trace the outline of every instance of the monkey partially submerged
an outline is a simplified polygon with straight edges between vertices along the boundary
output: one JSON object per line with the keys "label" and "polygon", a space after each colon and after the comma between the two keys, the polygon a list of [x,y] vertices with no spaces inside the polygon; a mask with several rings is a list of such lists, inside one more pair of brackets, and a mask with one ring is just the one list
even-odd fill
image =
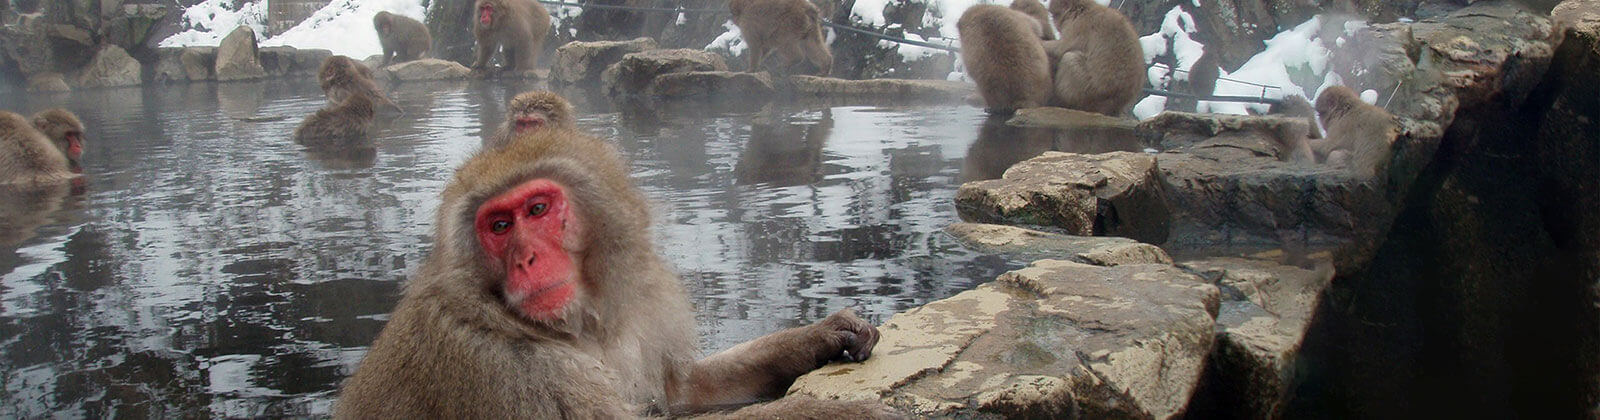
{"label": "monkey partially submerged", "polygon": [[1101,5],[1093,0],[1051,0],[1049,8],[1060,34],[1059,40],[1045,42],[1045,47],[1052,70],[1054,83],[1055,103],[1062,107],[1112,116],[1123,116],[1141,94],[1146,78],[1142,50],[1137,33],[1127,18],[1115,9]]}
{"label": "monkey partially submerged", "polygon": [[519,94],[510,101],[506,121],[491,135],[483,140],[483,148],[496,148],[508,144],[512,138],[537,130],[552,129],[564,129],[571,130],[576,128],[576,123],[573,106],[559,95],[548,91],[532,91]]}
{"label": "monkey partially submerged", "polygon": [[367,94],[356,93],[347,96],[342,102],[319,110],[305,120],[294,132],[294,138],[297,143],[311,148],[327,150],[346,150],[372,147],[369,140],[375,114],[373,98]]}
{"label": "monkey partially submerged", "polygon": [[826,76],[831,73],[833,58],[825,39],[821,26],[822,18],[820,10],[809,0],[731,0],[728,5],[733,21],[740,31],[741,37],[749,47],[749,72],[760,72],[765,59],[775,53],[782,61],[778,68],[786,72],[799,61],[804,61],[816,69],[815,75]]}
{"label": "monkey partially submerged", "polygon": [[[630,418],[647,415],[676,415],[745,404],[782,396],[795,378],[840,357],[865,360],[878,340],[878,330],[845,309],[813,325],[776,332],[697,361],[693,313],[677,276],[653,247],[646,197],[632,184],[617,149],[605,141],[556,126],[521,134],[504,147],[482,150],[461,166],[443,193],[431,252],[410,282],[386,325],[353,377],[345,383],[334,412],[338,418]],[[787,398],[732,413],[735,417],[787,415],[847,418],[893,417],[880,403]]]}
{"label": "monkey partially submerged", "polygon": [[0,184],[37,184],[63,181],[79,176],[74,168],[83,150],[83,140],[84,126],[71,112],[57,108],[41,111],[30,120],[12,112],[0,111]]}
{"label": "monkey partially submerged", "polygon": [[481,73],[489,70],[488,63],[491,56],[498,51],[503,51],[503,70],[509,70],[515,73],[526,73],[534,70],[539,56],[543,51],[543,43],[550,30],[551,18],[544,7],[534,0],[477,0],[474,7],[476,12],[473,31],[477,46],[477,57],[471,67],[474,72]]}
{"label": "monkey partially submerged", "polygon": [[400,107],[387,97],[379,88],[373,76],[372,70],[363,64],[346,56],[331,56],[324,60],[319,69],[318,76],[319,85],[325,93],[331,104],[338,104],[349,96],[358,94],[367,96],[372,99],[376,107],[398,114],[403,112]]}
{"label": "monkey partially submerged", "polygon": [[428,29],[423,23],[408,17],[390,13],[386,11],[381,11],[374,16],[374,28],[377,33],[383,53],[382,66],[411,61],[423,58],[431,47],[432,39]]}
{"label": "monkey partially submerged", "polygon": [[1021,12],[1003,7],[990,5],[978,5],[967,9],[956,23],[962,44],[961,58],[968,75],[975,83],[988,111],[993,114],[1008,115],[1020,109],[1044,106],[1051,96],[1051,78],[1045,50],[1041,43],[1042,29],[1036,20]]}

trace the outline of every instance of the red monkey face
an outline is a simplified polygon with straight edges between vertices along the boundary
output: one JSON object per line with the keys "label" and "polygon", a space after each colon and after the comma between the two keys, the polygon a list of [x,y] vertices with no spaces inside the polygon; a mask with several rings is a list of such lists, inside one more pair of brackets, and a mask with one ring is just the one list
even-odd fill
{"label": "red monkey face", "polygon": [[493,265],[503,267],[506,274],[502,287],[507,304],[528,318],[541,321],[559,320],[565,307],[575,298],[579,279],[567,245],[575,242],[580,225],[563,187],[548,179],[536,179],[524,183],[488,200],[478,208],[475,221],[476,236]]}
{"label": "red monkey face", "polygon": [[493,19],[494,7],[490,4],[487,3],[480,6],[479,11],[480,23],[485,26],[492,25]]}
{"label": "red monkey face", "polygon": [[75,130],[67,132],[64,136],[67,142],[66,154],[69,159],[76,160],[80,157],[83,151],[83,147],[81,137],[82,133],[78,131]]}
{"label": "red monkey face", "polygon": [[544,127],[549,122],[547,117],[549,111],[541,109],[537,109],[526,112],[519,113],[514,122],[514,128],[517,133],[521,133],[526,132]]}

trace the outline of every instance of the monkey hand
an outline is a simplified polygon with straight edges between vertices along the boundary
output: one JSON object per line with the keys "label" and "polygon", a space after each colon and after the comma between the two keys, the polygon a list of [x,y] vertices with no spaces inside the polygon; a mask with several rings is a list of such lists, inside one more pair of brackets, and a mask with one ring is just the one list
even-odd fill
{"label": "monkey hand", "polygon": [[821,329],[827,338],[826,352],[819,361],[823,363],[834,360],[859,362],[864,361],[870,356],[872,349],[879,340],[879,333],[876,327],[858,317],[852,309],[843,309],[814,325],[814,327]]}

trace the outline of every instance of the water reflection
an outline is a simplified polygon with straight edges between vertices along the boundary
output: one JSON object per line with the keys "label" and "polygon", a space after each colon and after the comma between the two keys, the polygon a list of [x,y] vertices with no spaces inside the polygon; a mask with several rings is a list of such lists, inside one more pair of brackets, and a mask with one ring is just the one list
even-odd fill
{"label": "water reflection", "polygon": [[[302,118],[327,102],[312,83],[268,81],[89,91],[56,97],[6,96],[0,108],[29,112],[55,105],[78,111],[97,145],[84,159],[84,194],[52,189],[0,202],[0,362],[4,377],[0,417],[235,417],[326,414],[336,389],[383,325],[404,280],[427,251],[438,194],[456,166],[477,149],[482,135],[501,122],[508,97],[529,86],[451,83],[392,85],[390,94],[406,114],[378,120],[371,153],[352,157],[316,155],[293,144],[289,134]],[[701,320],[702,348],[714,351],[777,329],[808,323],[848,305],[877,322],[900,310],[965,290],[1018,263],[968,251],[940,230],[957,219],[951,202],[982,111],[961,106],[908,108],[822,107],[733,115],[687,110],[633,119],[630,112],[607,113],[580,106],[580,129],[616,141],[629,159],[641,188],[656,202],[655,241],[684,278]]]}
{"label": "water reflection", "polygon": [[1136,133],[1129,127],[1088,125],[1057,129],[1019,127],[1006,124],[1007,117],[989,117],[982,122],[976,139],[968,149],[962,171],[962,180],[967,181],[998,179],[1012,165],[1039,155],[1047,151],[1089,154],[1109,153],[1118,151],[1137,152],[1145,149]]}

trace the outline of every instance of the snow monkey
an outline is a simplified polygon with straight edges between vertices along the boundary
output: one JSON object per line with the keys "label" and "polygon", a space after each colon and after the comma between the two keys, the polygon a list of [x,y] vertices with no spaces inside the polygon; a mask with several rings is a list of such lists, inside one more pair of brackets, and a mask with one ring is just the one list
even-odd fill
{"label": "snow monkey", "polygon": [[509,143],[514,136],[542,129],[562,129],[575,130],[576,124],[573,106],[559,95],[548,91],[531,91],[519,94],[510,101],[506,120],[491,136],[484,139],[482,147],[486,149],[501,147]]}
{"label": "snow monkey", "polygon": [[1009,8],[1023,13],[1037,20],[1041,30],[1041,40],[1047,41],[1056,39],[1056,31],[1051,21],[1050,15],[1044,4],[1037,0],[1015,0],[1010,4]]}
{"label": "snow monkey", "polygon": [[[653,247],[647,199],[630,179],[619,151],[607,141],[557,126],[522,134],[502,148],[481,150],[460,167],[442,193],[431,251],[410,281],[386,325],[353,376],[345,382],[334,410],[336,418],[629,418],[694,414],[782,397],[795,378],[836,359],[867,360],[879,338],[877,328],[844,309],[815,324],[779,331],[698,360],[694,315],[678,277]],[[815,418],[894,418],[879,402],[784,398],[730,413],[731,418],[768,418],[781,415]]]}
{"label": "snow monkey", "polygon": [[738,28],[744,41],[749,47],[750,72],[762,71],[762,62],[775,52],[782,61],[779,69],[786,71],[798,61],[804,60],[816,68],[816,75],[825,76],[831,74],[833,58],[821,29],[821,11],[808,0],[730,0],[729,7],[733,21]]}
{"label": "snow monkey", "polygon": [[372,70],[363,64],[348,57],[342,56],[332,56],[324,60],[319,70],[318,75],[319,84],[327,97],[332,104],[338,104],[351,95],[359,93],[371,98],[378,107],[399,113],[403,111],[380,90],[373,76]]}
{"label": "snow monkey", "polygon": [[62,181],[74,178],[78,175],[73,169],[83,149],[82,136],[84,127],[73,114],[63,109],[51,109],[38,113],[32,120],[11,112],[0,111],[0,184],[36,184]]}
{"label": "snow monkey", "polygon": [[978,5],[967,9],[957,22],[959,36],[962,44],[961,53],[962,62],[969,76],[975,83],[989,113],[1000,115],[1009,115],[1020,109],[1046,105],[1051,95],[1050,67],[1041,40],[1041,28],[1037,21],[1025,14],[1005,7],[989,5]]}
{"label": "snow monkey", "polygon": [[319,110],[302,122],[293,135],[296,142],[311,148],[334,151],[367,148],[372,147],[368,141],[368,137],[372,128],[376,101],[371,95],[357,92],[346,96],[343,101]]}
{"label": "snow monkey", "polygon": [[1352,90],[1343,86],[1331,86],[1318,95],[1315,108],[1325,131],[1323,140],[1308,140],[1317,160],[1335,165],[1344,164],[1359,177],[1368,178],[1386,173],[1392,155],[1391,146],[1402,131],[1395,117],[1382,108],[1365,102]]}
{"label": "snow monkey", "polygon": [[503,70],[511,70],[516,73],[529,73],[536,67],[539,55],[543,52],[543,43],[550,30],[551,19],[546,9],[535,0],[477,0],[475,4],[476,18],[473,29],[477,47],[477,57],[471,68],[476,72],[486,71],[490,57],[497,51],[503,51]]}
{"label": "snow monkey", "polygon": [[414,19],[385,11],[381,11],[375,15],[373,20],[383,53],[382,67],[395,63],[406,62],[424,58],[432,43],[432,38],[425,24]]}
{"label": "snow monkey", "polygon": [[1127,18],[1115,9],[1101,5],[1092,0],[1051,0],[1049,8],[1061,36],[1059,40],[1046,42],[1046,49],[1054,73],[1055,103],[1062,107],[1112,116],[1122,116],[1140,96],[1145,80],[1142,49],[1136,32]]}

